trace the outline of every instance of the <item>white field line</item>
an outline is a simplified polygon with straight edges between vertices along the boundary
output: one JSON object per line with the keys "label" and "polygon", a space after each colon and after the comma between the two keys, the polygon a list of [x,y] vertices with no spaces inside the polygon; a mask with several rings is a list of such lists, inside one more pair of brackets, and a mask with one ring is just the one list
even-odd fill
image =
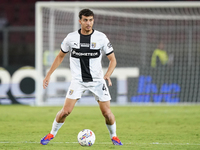
{"label": "white field line", "polygon": [[[161,143],[157,142],[149,143],[136,143],[131,142],[127,143],[122,143],[125,145],[191,145],[189,146],[196,145],[200,145],[200,142],[199,144],[197,143]],[[36,143],[40,144],[40,142],[33,142],[29,141],[31,142],[25,141],[14,142],[6,141],[0,141],[0,144],[10,144],[23,143],[21,144],[25,143],[24,144],[28,143],[29,144]],[[57,144],[78,144],[78,142],[52,142],[50,143]],[[107,144],[111,144],[111,142],[97,142],[94,144],[100,145]]]}

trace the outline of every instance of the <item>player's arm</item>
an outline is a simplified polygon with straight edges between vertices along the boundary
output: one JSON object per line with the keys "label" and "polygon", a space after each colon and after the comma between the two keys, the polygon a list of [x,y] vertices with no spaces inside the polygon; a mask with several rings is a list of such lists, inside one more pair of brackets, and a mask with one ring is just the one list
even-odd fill
{"label": "player's arm", "polygon": [[110,53],[112,54],[107,55],[107,57],[109,60],[109,64],[108,69],[105,75],[104,74],[104,79],[108,81],[108,85],[111,86],[112,86],[112,83],[110,77],[113,72],[115,68],[117,63],[114,52]]}
{"label": "player's arm", "polygon": [[64,58],[67,53],[63,53],[61,50],[58,55],[56,57],[53,63],[50,68],[50,69],[47,74],[43,81],[43,86],[44,90],[48,85],[50,80],[51,73],[52,74],[56,68],[60,65]]}

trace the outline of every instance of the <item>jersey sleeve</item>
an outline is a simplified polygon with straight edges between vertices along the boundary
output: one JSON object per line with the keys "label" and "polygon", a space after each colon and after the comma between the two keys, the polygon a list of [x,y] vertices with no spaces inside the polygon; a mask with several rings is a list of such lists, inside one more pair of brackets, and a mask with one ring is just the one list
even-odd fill
{"label": "jersey sleeve", "polygon": [[61,50],[64,54],[65,53],[69,52],[70,48],[69,41],[69,36],[68,36],[62,41],[61,46]]}
{"label": "jersey sleeve", "polygon": [[107,37],[105,36],[104,40],[104,44],[103,49],[105,53],[107,56],[112,53],[113,53],[113,49],[112,45]]}

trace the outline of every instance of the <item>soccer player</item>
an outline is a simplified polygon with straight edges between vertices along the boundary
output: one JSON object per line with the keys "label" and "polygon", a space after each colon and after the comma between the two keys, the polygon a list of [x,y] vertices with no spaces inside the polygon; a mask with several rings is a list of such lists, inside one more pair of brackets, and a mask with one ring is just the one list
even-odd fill
{"label": "soccer player", "polygon": [[[82,95],[85,90],[90,90],[94,95],[99,105],[102,114],[105,118],[106,125],[110,134],[111,141],[115,145],[123,145],[119,139],[116,134],[116,123],[115,118],[110,108],[110,103],[111,97],[107,86],[105,80],[107,80],[110,87],[112,84],[110,77],[116,66],[116,59],[113,51],[113,47],[104,33],[98,31],[93,29],[94,19],[94,15],[92,11],[88,9],[84,9],[79,12],[79,22],[82,28],[74,32],[69,33],[66,37],[61,44],[61,49],[59,53],[56,57],[51,67],[43,81],[43,89],[47,88],[50,80],[50,77],[54,70],[60,65],[64,58],[67,53],[70,52],[70,67],[72,76],[72,80],[67,93],[65,101],[63,107],[57,114],[55,119],[53,123],[51,132],[41,139],[41,144],[44,145],[48,144],[56,135],[58,131],[64,123],[66,118],[72,111],[78,99],[80,99]],[[102,52],[103,50],[107,56],[109,60],[109,65],[107,71],[103,77],[101,62]]]}

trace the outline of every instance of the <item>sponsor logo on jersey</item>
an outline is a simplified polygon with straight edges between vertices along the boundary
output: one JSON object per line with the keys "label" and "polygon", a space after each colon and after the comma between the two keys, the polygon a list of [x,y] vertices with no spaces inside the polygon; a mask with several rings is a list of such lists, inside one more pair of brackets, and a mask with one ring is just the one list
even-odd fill
{"label": "sponsor logo on jersey", "polygon": [[112,44],[110,42],[107,44],[108,48],[112,48]]}
{"label": "sponsor logo on jersey", "polygon": [[93,50],[85,51],[81,51],[78,49],[73,49],[71,55],[71,56],[76,58],[85,57],[92,58],[96,58],[100,56],[100,50]]}
{"label": "sponsor logo on jersey", "polygon": [[88,43],[80,43],[81,47],[90,47],[90,44]]}

